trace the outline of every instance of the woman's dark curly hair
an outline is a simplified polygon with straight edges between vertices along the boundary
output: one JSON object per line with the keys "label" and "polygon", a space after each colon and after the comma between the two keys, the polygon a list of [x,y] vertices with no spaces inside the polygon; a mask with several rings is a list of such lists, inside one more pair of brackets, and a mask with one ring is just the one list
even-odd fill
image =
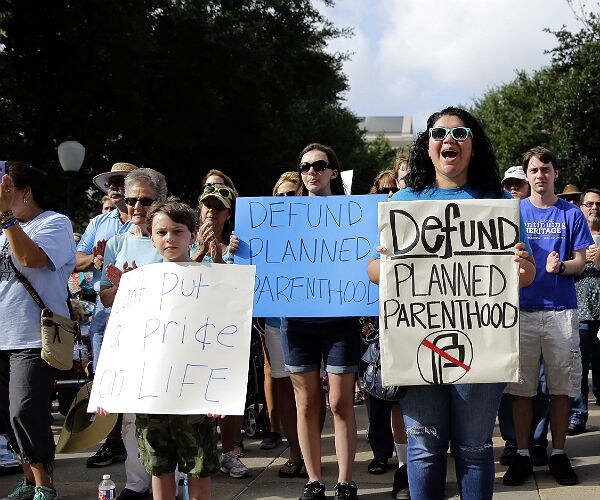
{"label": "woman's dark curly hair", "polygon": [[[303,156],[310,151],[315,150],[321,151],[327,156],[330,166],[333,170],[337,170],[337,177],[331,180],[331,190],[333,195],[345,195],[344,184],[341,177],[341,166],[337,156],[333,149],[329,146],[317,143],[311,143],[302,150],[299,155],[297,161],[297,166],[299,166]],[[308,191],[304,185],[300,175],[300,183],[295,195],[299,196],[308,195]]]}
{"label": "woman's dark curly hair", "polygon": [[473,155],[468,166],[467,182],[471,188],[500,197],[502,196],[502,190],[498,167],[493,149],[490,141],[486,134],[480,121],[464,109],[453,107],[448,107],[431,115],[427,121],[427,129],[419,134],[410,151],[409,158],[409,165],[410,169],[405,179],[407,185],[411,187],[416,191],[422,191],[427,188],[435,186],[436,174],[435,167],[429,155],[429,130],[441,116],[456,116],[463,122],[465,127],[470,128],[472,133],[472,147]]}

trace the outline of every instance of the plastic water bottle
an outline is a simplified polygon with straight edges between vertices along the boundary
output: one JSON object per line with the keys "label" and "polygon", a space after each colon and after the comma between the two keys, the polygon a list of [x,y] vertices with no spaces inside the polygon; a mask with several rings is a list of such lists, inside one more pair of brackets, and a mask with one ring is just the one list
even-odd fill
{"label": "plastic water bottle", "polygon": [[184,476],[183,491],[183,500],[189,500],[188,480],[188,476],[186,475]]}
{"label": "plastic water bottle", "polygon": [[105,474],[101,482],[98,487],[98,500],[112,500],[116,498],[116,487],[115,483],[111,480],[111,476],[109,474]]}

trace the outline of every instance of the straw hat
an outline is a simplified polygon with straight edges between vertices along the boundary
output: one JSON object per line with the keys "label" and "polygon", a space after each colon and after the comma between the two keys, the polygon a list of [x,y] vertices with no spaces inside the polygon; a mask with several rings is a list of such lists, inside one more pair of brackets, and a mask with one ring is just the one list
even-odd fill
{"label": "straw hat", "polygon": [[580,190],[577,186],[572,184],[567,184],[569,185],[566,185],[562,193],[558,194],[559,197],[566,196],[571,195],[569,196],[573,196],[577,195],[578,196],[582,194]]}
{"label": "straw hat", "polygon": [[92,386],[92,382],[89,382],[80,389],[70,407],[60,434],[56,448],[57,453],[70,453],[82,451],[93,446],[104,439],[113,428],[117,419],[117,414],[112,414],[108,416],[103,416],[86,413]]}
{"label": "straw hat", "polygon": [[120,176],[124,177],[133,170],[138,169],[134,164],[120,162],[112,165],[111,171],[102,173],[98,175],[93,178],[93,182],[99,189],[105,193],[107,193],[109,188],[108,182],[110,178],[116,176]]}

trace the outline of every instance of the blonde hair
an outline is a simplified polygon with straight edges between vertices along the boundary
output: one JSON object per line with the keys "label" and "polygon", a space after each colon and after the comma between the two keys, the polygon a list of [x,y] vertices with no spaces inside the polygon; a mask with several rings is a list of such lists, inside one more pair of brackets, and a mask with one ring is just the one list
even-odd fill
{"label": "blonde hair", "polygon": [[296,191],[298,190],[300,183],[300,178],[298,172],[292,171],[287,171],[282,174],[276,183],[273,189],[273,196],[275,196],[280,186],[285,182],[291,182],[296,184]]}
{"label": "blonde hair", "polygon": [[369,192],[371,194],[377,194],[383,184],[392,184],[394,187],[396,184],[396,172],[392,169],[387,169],[379,172],[375,178],[374,182]]}

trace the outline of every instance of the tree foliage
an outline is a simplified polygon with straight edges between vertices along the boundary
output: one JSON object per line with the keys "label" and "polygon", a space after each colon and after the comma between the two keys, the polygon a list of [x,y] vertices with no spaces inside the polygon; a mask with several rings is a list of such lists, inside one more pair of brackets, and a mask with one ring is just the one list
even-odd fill
{"label": "tree foliage", "polygon": [[281,172],[295,168],[297,153],[309,142],[318,141],[334,146],[345,168],[354,168],[360,180],[379,170],[378,155],[369,152],[358,126],[358,118],[342,106],[340,96],[348,84],[341,70],[345,55],[326,52],[327,40],[351,33],[333,26],[306,0],[88,0],[84,2],[28,0],[0,0],[0,71],[0,105],[4,119],[0,125],[0,142],[10,157],[24,159],[50,171],[60,172],[54,147],[70,135],[86,146],[87,153],[79,184],[86,189],[92,176],[108,169],[115,161],[127,161],[159,170],[166,175],[171,191],[194,203],[202,176],[211,168],[219,168],[232,176],[242,195],[267,195]]}
{"label": "tree foliage", "polygon": [[519,72],[513,81],[492,90],[476,101],[472,111],[483,120],[495,148],[499,163],[503,169],[520,162],[523,152],[534,146],[542,145],[554,151],[559,158],[561,169],[559,184],[563,186],[568,183],[576,184],[581,188],[599,185],[600,163],[600,130],[595,124],[600,108],[600,23],[597,13],[581,11],[577,16],[583,26],[578,32],[572,33],[564,28],[553,33],[557,39],[557,47],[550,51],[553,60],[549,66],[531,74]]}

